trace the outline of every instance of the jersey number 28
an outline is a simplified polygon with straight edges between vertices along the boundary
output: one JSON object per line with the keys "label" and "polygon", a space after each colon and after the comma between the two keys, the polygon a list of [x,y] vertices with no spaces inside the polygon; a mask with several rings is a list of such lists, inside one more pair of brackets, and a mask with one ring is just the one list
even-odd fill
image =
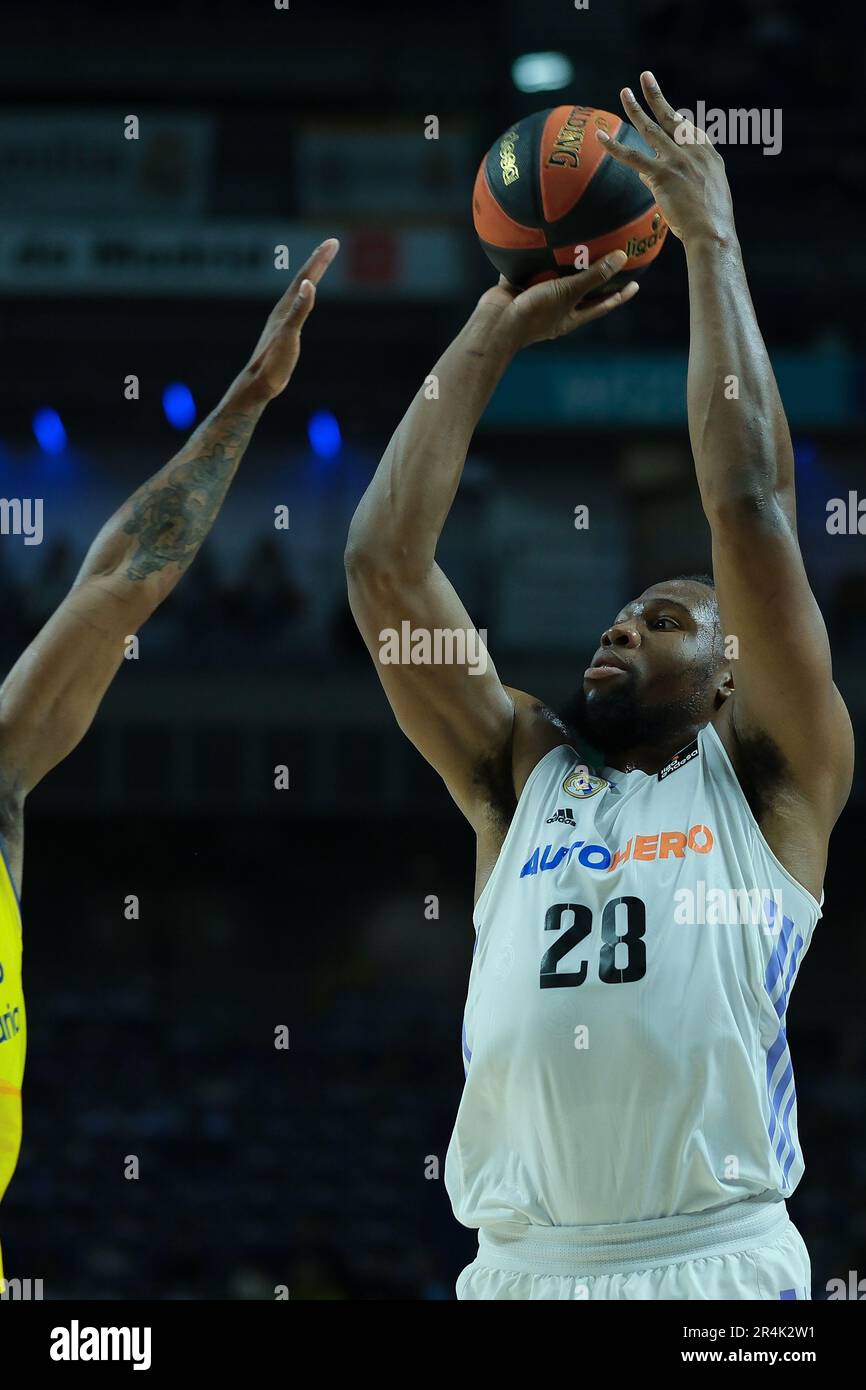
{"label": "jersey number 28", "polygon": [[[645,903],[636,896],[624,896],[610,900],[603,908],[601,923],[602,942],[599,954],[599,977],[602,982],[614,984],[636,981],[644,976],[646,971],[646,952],[644,939],[646,923]],[[569,903],[555,903],[548,908],[545,918],[545,931],[556,931],[561,933],[543,955],[540,970],[540,988],[566,988],[580,986],[587,977],[587,961],[582,961],[578,971],[558,972],[557,967],[559,961],[590,934],[592,927],[592,910],[584,905]],[[617,908],[625,908],[625,931],[618,931]],[[568,917],[572,918],[571,925],[563,925]]]}

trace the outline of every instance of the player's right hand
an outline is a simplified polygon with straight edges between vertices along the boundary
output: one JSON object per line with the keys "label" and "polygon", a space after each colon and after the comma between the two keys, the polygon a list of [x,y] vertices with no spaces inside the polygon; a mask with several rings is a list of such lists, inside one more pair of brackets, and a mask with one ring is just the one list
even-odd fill
{"label": "player's right hand", "polygon": [[339,249],[339,242],[333,237],[319,245],[295,276],[288,288],[272,310],[244,373],[253,392],[264,401],[271,400],[285,389],[299,358],[301,330],[315,303],[316,287]]}
{"label": "player's right hand", "polygon": [[586,297],[603,289],[604,284],[621,270],[627,259],[625,251],[617,250],[597,259],[587,270],[541,283],[520,292],[502,276],[498,285],[481,296],[480,305],[497,311],[496,326],[510,335],[515,350],[533,343],[559,337],[608,313],[626,303],[639,291],[635,280],[608,296],[585,303]]}

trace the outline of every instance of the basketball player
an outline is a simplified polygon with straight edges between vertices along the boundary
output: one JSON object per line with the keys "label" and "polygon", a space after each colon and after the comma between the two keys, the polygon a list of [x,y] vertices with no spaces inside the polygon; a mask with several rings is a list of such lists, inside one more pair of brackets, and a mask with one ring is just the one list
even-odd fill
{"label": "basketball player", "polygon": [[[797,546],[792,443],[746,284],[722,159],[710,143],[678,143],[674,113],[647,72],[641,83],[656,123],[624,92],[625,110],[657,157],[608,144],[648,184],[687,256],[691,306],[688,413],[698,486],[710,531],[715,579],[663,579],[611,614],[574,701],[577,732],[534,697],[503,685],[494,667],[378,663],[379,676],[402,729],[440,774],[477,835],[475,946],[462,1036],[467,1077],[446,1162],[446,1184],[458,1221],[479,1230],[479,1254],[457,1280],[460,1299],[809,1299],[810,1259],[784,1205],[803,1173],[785,1015],[791,987],[819,915],[829,835],[850,791],[853,757],[851,723],[833,682],[827,637]],[[514,293],[504,281],[487,293],[437,365],[438,400],[420,391],[392,439],[353,520],[346,555],[351,606],[374,659],[384,629],[471,630],[471,620],[435,560],[436,543],[452,503],[474,427],[516,350],[574,328],[632,297],[634,284],[589,310],[581,302],[624,265],[619,251],[578,275]],[[584,763],[586,743],[600,752],[592,767]]]}
{"label": "basketball player", "polygon": [[[12,669],[0,689],[0,909],[0,1200],[17,1163],[21,1137],[21,1093],[26,1035],[21,973],[22,938],[18,901],[22,878],[24,803],[31,789],[75,748],[88,729],[121,662],[128,639],[166,598],[192,561],[211,528],[263,409],[286,387],[299,357],[301,330],[315,302],[315,288],[339,248],[333,238],[318,246],[271,312],[253,355],[214,411],[195,432],[181,451],[130,497],[98,534],[68,595]],[[5,1288],[0,1263],[0,1293]]]}

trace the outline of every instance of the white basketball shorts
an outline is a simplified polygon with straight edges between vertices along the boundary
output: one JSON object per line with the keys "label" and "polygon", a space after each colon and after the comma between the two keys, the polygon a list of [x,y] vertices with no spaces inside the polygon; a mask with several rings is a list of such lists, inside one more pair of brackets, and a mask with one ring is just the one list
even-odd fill
{"label": "white basketball shorts", "polygon": [[671,1301],[706,1300],[807,1300],[811,1298],[811,1269],[807,1249],[782,1200],[750,1199],[710,1211],[649,1221],[585,1227],[554,1227],[509,1223],[480,1228],[478,1257],[461,1272],[455,1288],[459,1300],[648,1300]]}

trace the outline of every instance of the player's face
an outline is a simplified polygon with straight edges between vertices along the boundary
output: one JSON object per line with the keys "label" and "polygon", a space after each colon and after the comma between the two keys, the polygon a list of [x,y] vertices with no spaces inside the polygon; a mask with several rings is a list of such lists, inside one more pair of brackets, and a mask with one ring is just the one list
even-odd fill
{"label": "player's face", "polygon": [[688,701],[696,706],[705,698],[711,702],[713,697],[712,675],[715,669],[716,610],[712,591],[702,585],[686,581],[668,581],[651,587],[620,611],[612,625],[601,634],[600,645],[584,675],[583,688],[588,706],[628,693],[631,702],[648,707]]}

